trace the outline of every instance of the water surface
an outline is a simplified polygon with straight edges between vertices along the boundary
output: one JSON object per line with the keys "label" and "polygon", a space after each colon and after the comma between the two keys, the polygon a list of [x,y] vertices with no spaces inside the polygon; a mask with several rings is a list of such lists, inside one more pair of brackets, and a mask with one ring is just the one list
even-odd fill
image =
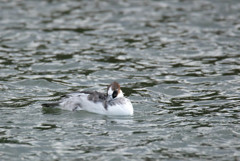
{"label": "water surface", "polygon": [[[128,1],[121,0],[112,2],[103,0],[89,1],[63,1],[59,0],[39,1],[10,1],[6,0],[0,2],[0,116],[0,160],[159,160],[238,160],[240,156],[240,129],[239,125],[240,99],[240,47],[239,43],[240,35],[240,4],[238,0],[201,0],[192,1],[186,0],[162,1],[150,0]],[[126,96],[132,100],[135,112],[133,117],[119,117],[105,116],[83,112],[75,112],[56,110],[43,110],[40,103],[57,100],[65,93],[80,90],[96,90],[105,92],[108,84],[113,81],[119,81]]]}

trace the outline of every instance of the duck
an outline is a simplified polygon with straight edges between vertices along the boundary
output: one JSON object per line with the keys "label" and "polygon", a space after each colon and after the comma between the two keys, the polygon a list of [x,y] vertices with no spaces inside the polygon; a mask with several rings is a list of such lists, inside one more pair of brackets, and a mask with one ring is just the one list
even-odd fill
{"label": "duck", "polygon": [[70,93],[65,95],[61,97],[60,101],[51,103],[43,103],[42,106],[44,108],[59,108],[64,110],[77,111],[88,111],[88,112],[100,114],[105,115],[129,115],[129,116],[133,115],[134,111],[131,101],[128,98],[124,97],[124,95],[122,91],[118,82],[114,81],[109,85],[107,87],[107,91],[106,93],[102,93],[97,91],[83,91]]}

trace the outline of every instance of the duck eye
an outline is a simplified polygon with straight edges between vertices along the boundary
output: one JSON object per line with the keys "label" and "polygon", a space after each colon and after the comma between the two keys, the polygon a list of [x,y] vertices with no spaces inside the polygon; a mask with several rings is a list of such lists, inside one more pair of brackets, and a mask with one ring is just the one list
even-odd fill
{"label": "duck eye", "polygon": [[112,99],[113,98],[117,97],[118,92],[116,91],[114,91],[112,95]]}

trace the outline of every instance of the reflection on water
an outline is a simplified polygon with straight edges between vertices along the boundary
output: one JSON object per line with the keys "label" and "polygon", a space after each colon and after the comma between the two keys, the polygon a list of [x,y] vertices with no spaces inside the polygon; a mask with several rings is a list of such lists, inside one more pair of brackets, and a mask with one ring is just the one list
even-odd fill
{"label": "reflection on water", "polygon": [[[236,160],[240,159],[239,148],[239,141],[240,131],[239,126],[240,64],[239,46],[240,30],[240,6],[237,0],[223,1],[212,0],[194,1],[158,1],[148,0],[111,2],[102,0],[92,1],[9,1],[0,1],[0,116],[2,120],[0,124],[0,155],[2,160],[16,160],[20,157],[24,160],[71,160],[75,159],[84,160],[88,159],[107,160],[152,160],[156,159],[191,160]],[[108,84],[115,80],[119,82],[125,95],[132,100],[135,112],[134,117],[114,117],[104,116],[82,112],[72,112],[53,109],[41,109],[41,102],[56,100],[68,92],[79,90],[98,90],[104,92]]]}

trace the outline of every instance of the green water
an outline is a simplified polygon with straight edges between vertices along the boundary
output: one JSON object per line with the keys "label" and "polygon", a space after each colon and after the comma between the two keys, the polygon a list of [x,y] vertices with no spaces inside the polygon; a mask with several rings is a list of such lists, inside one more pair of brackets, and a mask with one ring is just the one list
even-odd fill
{"label": "green water", "polygon": [[[194,1],[182,0],[166,1],[168,0],[110,1],[99,0],[91,1],[64,1],[60,0],[38,1],[31,0],[23,1],[14,1],[6,0],[0,2],[0,151],[0,160],[145,160],[240,160],[240,129],[239,125],[240,97],[240,4],[238,0],[198,0]],[[41,103],[57,100],[64,94],[79,90],[96,90],[106,92],[106,86],[113,81],[118,81],[122,87],[123,93],[132,101],[135,112],[133,117],[121,117],[105,116],[78,111],[74,112],[58,110],[45,110],[41,109]]]}

